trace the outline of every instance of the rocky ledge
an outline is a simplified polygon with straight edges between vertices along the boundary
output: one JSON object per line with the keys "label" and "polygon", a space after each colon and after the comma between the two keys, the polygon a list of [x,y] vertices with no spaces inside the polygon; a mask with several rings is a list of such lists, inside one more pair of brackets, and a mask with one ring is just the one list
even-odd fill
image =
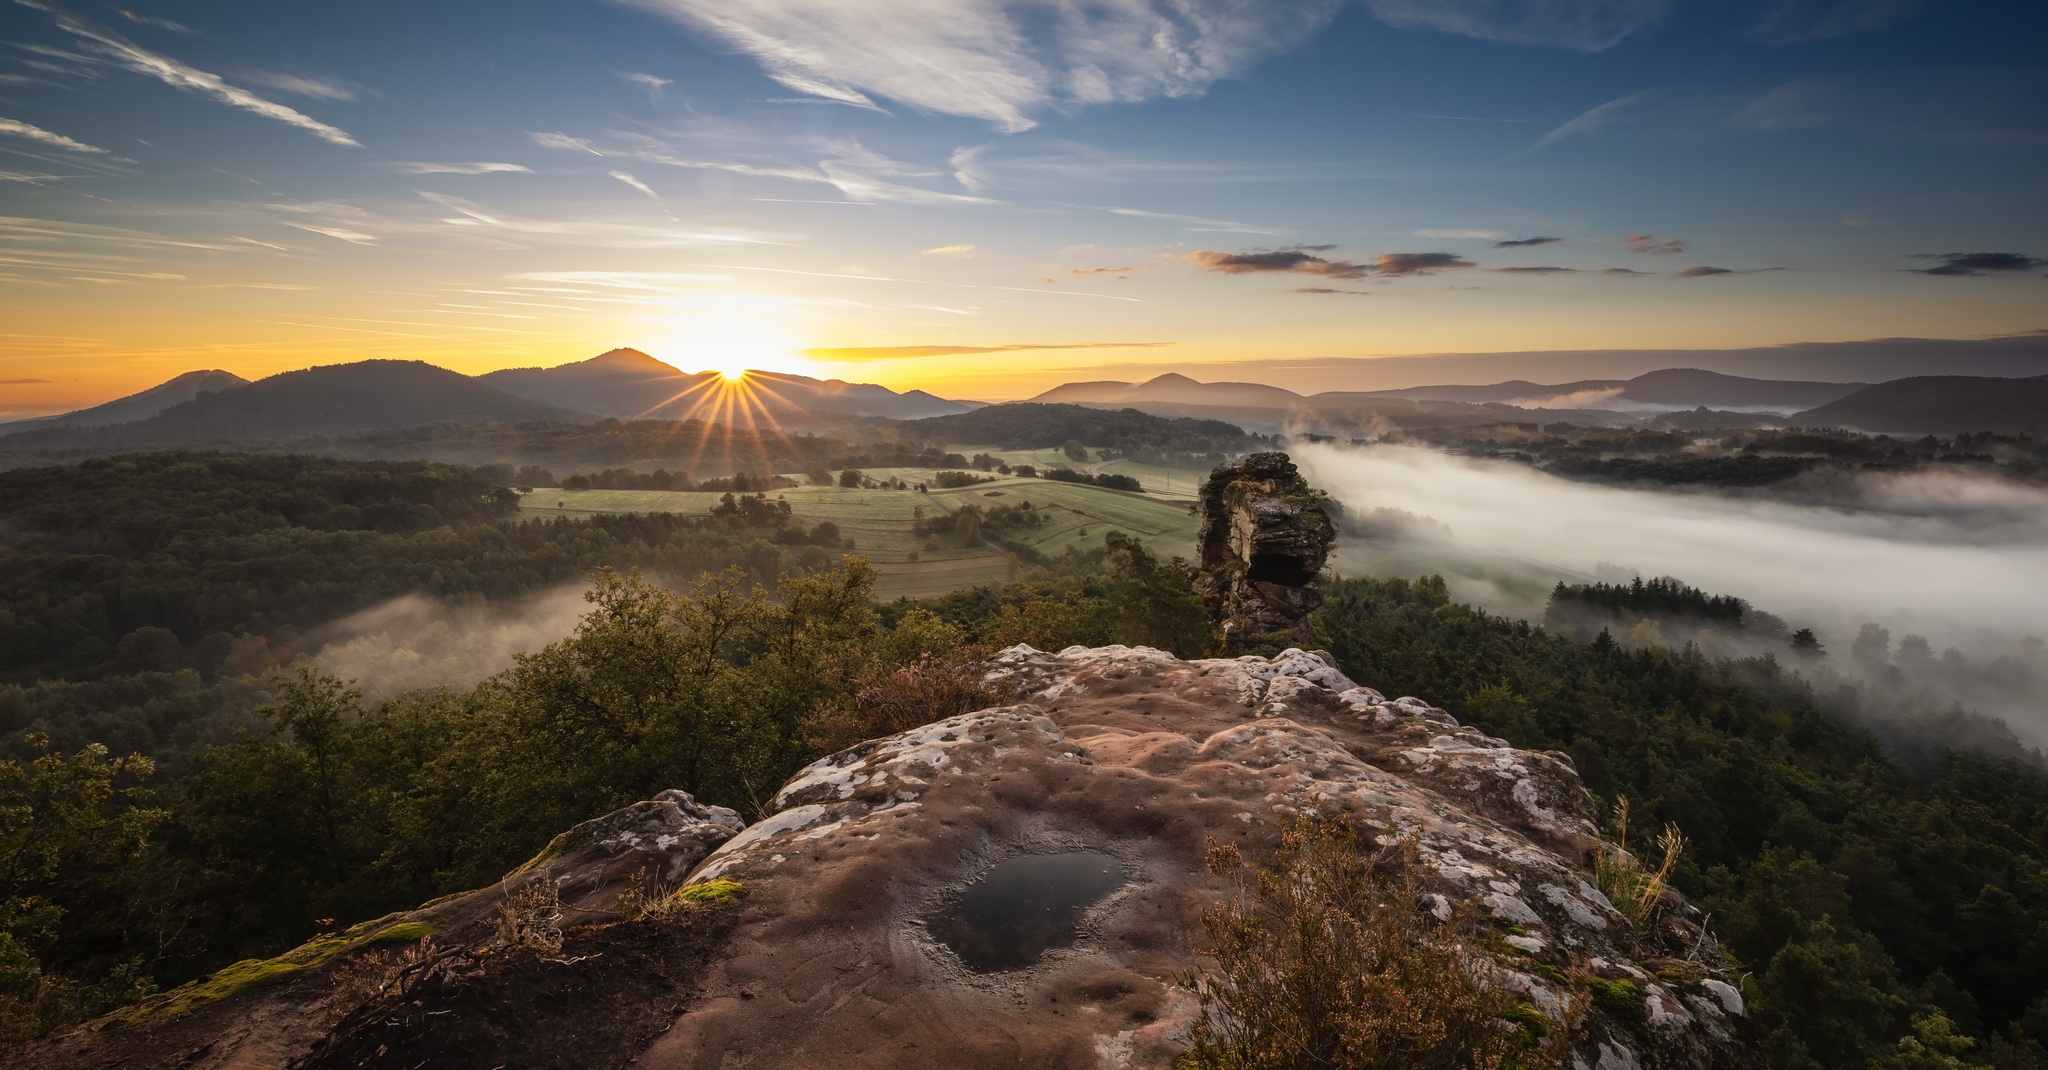
{"label": "rocky ledge", "polygon": [[[990,677],[1016,687],[1018,704],[975,712],[851,748],[805,768],[776,796],[772,814],[710,853],[691,880],[739,879],[753,890],[729,950],[704,980],[704,996],[635,1064],[651,1068],[886,1066],[1166,1067],[1181,1049],[1197,1004],[1181,982],[1197,964],[1201,909],[1226,889],[1203,866],[1208,846],[1230,842],[1257,856],[1300,814],[1349,821],[1381,842],[1417,839],[1443,906],[1472,901],[1494,923],[1498,979],[1545,1007],[1561,1002],[1556,977],[1577,961],[1605,981],[1577,1059],[1587,1068],[1759,1066],[1737,991],[1699,914],[1671,895],[1652,940],[1640,937],[1594,885],[1585,861],[1598,839],[1594,805],[1565,755],[1519,751],[1412,697],[1390,699],[1346,679],[1324,655],[1291,649],[1276,657],[1184,661],[1150,648],[1073,648],[1054,654],[1017,646],[995,657]],[[1036,911],[1046,923],[1024,926],[1016,915]]]}
{"label": "rocky ledge", "polygon": [[[988,663],[989,682],[1011,688],[1017,701],[860,744],[801,770],[754,825],[674,791],[573,829],[501,884],[375,924],[432,926],[451,963],[439,980],[350,1007],[324,970],[125,1029],[110,1021],[27,1052],[37,1066],[345,1066],[628,1066],[650,1069],[1003,1066],[1166,1069],[1183,1048],[1199,1004],[1183,982],[1201,966],[1202,911],[1230,889],[1204,865],[1209,847],[1230,843],[1258,858],[1303,814],[1351,823],[1365,838],[1418,843],[1436,911],[1476,910],[1491,980],[1555,1010],[1572,975],[1596,990],[1573,1061],[1578,1070],[1763,1066],[1737,987],[1699,913],[1668,891],[1651,932],[1639,933],[1596,888],[1587,860],[1599,842],[1595,806],[1565,755],[1517,750],[1412,697],[1390,698],[1346,679],[1324,654],[1291,649],[1273,658],[1182,660],[1149,648],[1071,648],[1054,654],[1017,646]],[[561,891],[559,952],[490,954],[506,905],[549,885]],[[636,874],[680,879],[717,905],[621,922],[617,911]]]}

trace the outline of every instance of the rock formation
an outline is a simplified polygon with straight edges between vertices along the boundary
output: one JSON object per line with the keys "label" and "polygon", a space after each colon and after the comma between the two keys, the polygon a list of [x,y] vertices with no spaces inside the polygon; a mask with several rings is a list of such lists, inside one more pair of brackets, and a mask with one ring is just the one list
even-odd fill
{"label": "rock formation", "polygon": [[[1418,700],[1353,685],[1320,653],[1184,661],[1148,648],[1070,648],[1054,655],[1019,645],[990,661],[989,676],[1014,688],[1018,704],[972,712],[856,746],[810,765],[784,785],[763,819],[734,835],[735,818],[673,792],[571,830],[503,884],[373,924],[428,922],[455,956],[446,970],[348,1010],[346,988],[314,968],[300,978],[126,1029],[109,1023],[30,1050],[26,1066],[347,1066],[632,1066],[646,1070],[1014,1066],[1165,1069],[1183,1046],[1198,1003],[1180,981],[1201,966],[1201,911],[1231,889],[1203,865],[1208,846],[1229,843],[1258,858],[1299,814],[1349,822],[1366,838],[1417,841],[1438,905],[1469,904],[1486,919],[1493,980],[1543,1008],[1563,999],[1560,981],[1577,962],[1602,981],[1573,1064],[1577,1070],[1762,1066],[1740,995],[1700,914],[1668,892],[1655,930],[1639,934],[1601,893],[1584,863],[1597,838],[1595,806],[1564,755],[1519,751]],[[528,888],[564,888],[560,952],[494,951],[488,921]],[[663,876],[688,871],[686,894],[744,888],[736,901],[624,922],[606,908],[648,868]]]}
{"label": "rock formation", "polygon": [[1310,488],[1285,453],[1267,451],[1216,467],[1198,494],[1203,518],[1199,544],[1203,598],[1230,654],[1265,653],[1309,641],[1307,616],[1321,604],[1322,594],[1311,585],[1327,559],[1337,531],[1321,497]]}

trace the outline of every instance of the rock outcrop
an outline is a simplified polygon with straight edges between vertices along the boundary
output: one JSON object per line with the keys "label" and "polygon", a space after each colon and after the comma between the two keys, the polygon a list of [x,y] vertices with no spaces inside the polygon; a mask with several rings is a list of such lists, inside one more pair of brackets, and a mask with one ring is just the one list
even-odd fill
{"label": "rock outcrop", "polygon": [[1199,541],[1203,598],[1230,654],[1265,653],[1309,641],[1307,616],[1322,603],[1321,593],[1312,586],[1334,543],[1336,530],[1320,496],[1314,493],[1285,453],[1266,452],[1216,467],[1198,494],[1203,520]]}
{"label": "rock outcrop", "polygon": [[1347,821],[1382,842],[1415,837],[1445,906],[1469,901],[1492,920],[1499,979],[1543,1007],[1565,998],[1556,979],[1576,961],[1590,966],[1610,996],[1592,1014],[1578,1060],[1582,1068],[1758,1066],[1736,990],[1698,913],[1671,897],[1660,934],[1643,940],[1594,885],[1583,860],[1597,839],[1595,806],[1564,755],[1519,751],[1412,697],[1393,700],[1350,682],[1320,653],[1187,661],[1147,648],[1072,648],[1055,655],[1017,646],[995,659],[991,675],[1016,687],[1021,703],[967,714],[848,749],[803,769],[775,798],[772,814],[710,854],[691,880],[738,879],[753,891],[728,953],[704,980],[706,995],[634,1064],[652,1070],[833,1066],[1167,1067],[1182,1047],[1197,1004],[1180,982],[1197,964],[1201,909],[1226,890],[1203,866],[1207,846],[1229,842],[1260,855],[1297,814]]}
{"label": "rock outcrop", "polygon": [[[1229,843],[1259,858],[1301,814],[1350,823],[1364,838],[1417,843],[1437,908],[1468,905],[1481,915],[1491,978],[1539,1007],[1559,1007],[1573,969],[1600,979],[1574,1069],[1762,1067],[1740,994],[1700,914],[1668,892],[1655,930],[1640,934],[1599,891],[1585,861],[1599,840],[1595,807],[1565,755],[1517,750],[1420,701],[1354,685],[1321,653],[1184,661],[1150,648],[1072,648],[1053,654],[1016,646],[993,658],[986,672],[1019,700],[863,743],[809,765],[782,787],[763,819],[736,832],[737,819],[673,792],[576,828],[500,885],[399,917],[433,921],[445,946],[491,942],[488,919],[535,881],[565,889],[565,937],[559,954],[481,954],[467,972],[347,1011],[326,979],[250,992],[189,1016],[194,1048],[151,1048],[130,1029],[105,1028],[35,1050],[36,1065],[341,1066],[631,1066],[645,1070],[1011,1066],[1165,1070],[1184,1046],[1199,1004],[1182,982],[1202,965],[1202,911],[1232,889],[1204,866],[1209,847]],[[745,889],[725,904],[625,922],[605,910],[650,866],[664,876],[688,870],[684,891]]]}

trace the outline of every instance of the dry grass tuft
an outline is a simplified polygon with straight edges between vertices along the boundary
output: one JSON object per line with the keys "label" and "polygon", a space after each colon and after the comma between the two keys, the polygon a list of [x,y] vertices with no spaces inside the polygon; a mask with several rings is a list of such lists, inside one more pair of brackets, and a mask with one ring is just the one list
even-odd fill
{"label": "dry grass tuft", "polygon": [[1497,967],[1477,947],[1477,926],[1468,907],[1441,921],[1424,909],[1426,870],[1413,840],[1366,854],[1348,826],[1303,820],[1287,831],[1276,855],[1255,869],[1246,865],[1233,845],[1211,850],[1211,870],[1238,878],[1238,893],[1203,915],[1217,968],[1191,980],[1205,1010],[1192,1029],[1193,1044],[1176,1065],[1186,1070],[1513,1070],[1562,1065],[1586,1002],[1581,995],[1570,995],[1560,1023],[1511,991],[1486,983]]}
{"label": "dry grass tuft", "polygon": [[1686,840],[1676,823],[1667,824],[1655,842],[1662,853],[1661,862],[1654,871],[1647,869],[1641,859],[1626,850],[1629,803],[1625,795],[1617,801],[1615,817],[1615,839],[1597,848],[1594,865],[1597,886],[1640,934],[1647,932],[1655,922],[1657,910],[1668,887],[1669,876],[1686,847]]}

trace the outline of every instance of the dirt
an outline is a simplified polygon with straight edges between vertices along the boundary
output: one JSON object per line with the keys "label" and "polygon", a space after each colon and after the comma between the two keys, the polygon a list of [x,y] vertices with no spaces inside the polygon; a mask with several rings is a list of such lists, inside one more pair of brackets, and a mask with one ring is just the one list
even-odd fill
{"label": "dirt", "polygon": [[289,1065],[295,1070],[437,1067],[452,1070],[598,1070],[626,1066],[692,1002],[707,964],[720,952],[741,910],[735,904],[697,908],[681,919],[652,919],[567,931],[559,955],[509,948],[471,959],[448,974],[418,983],[412,991],[379,999],[347,1015],[304,1056]]}

